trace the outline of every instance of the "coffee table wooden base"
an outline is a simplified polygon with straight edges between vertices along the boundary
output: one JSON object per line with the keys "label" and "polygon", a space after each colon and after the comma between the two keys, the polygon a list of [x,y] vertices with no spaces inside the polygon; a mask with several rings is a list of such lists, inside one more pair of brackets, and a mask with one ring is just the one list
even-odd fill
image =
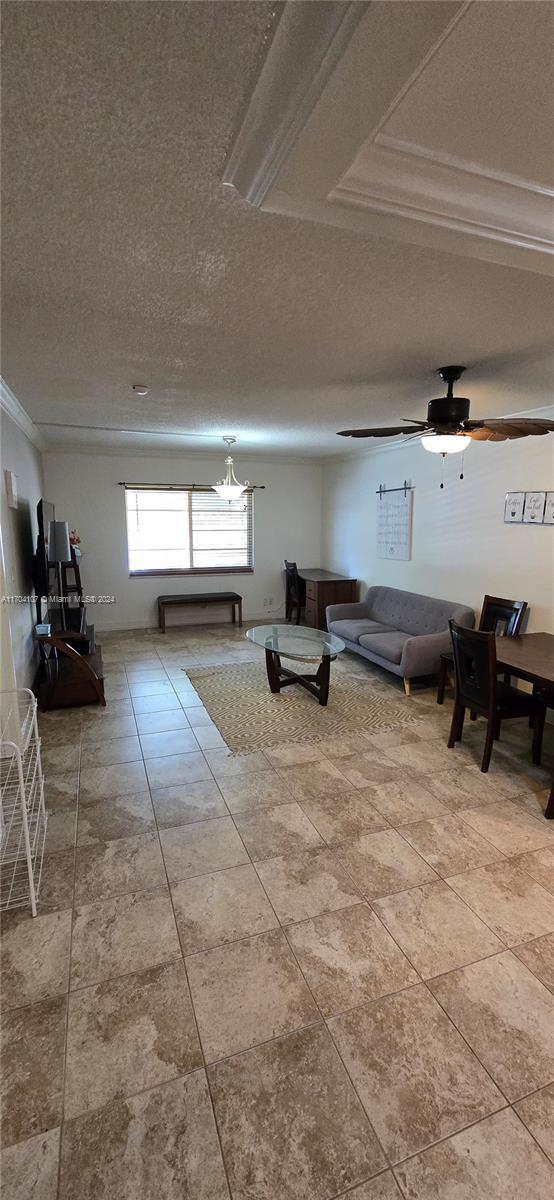
{"label": "coffee table wooden base", "polygon": [[284,687],[297,683],[317,698],[320,705],[326,706],[328,701],[330,678],[330,668],[331,658],[337,656],[324,655],[316,674],[298,674],[282,666],[280,656],[277,652],[266,648],[265,653],[267,674],[270,688],[272,693],[279,693]]}

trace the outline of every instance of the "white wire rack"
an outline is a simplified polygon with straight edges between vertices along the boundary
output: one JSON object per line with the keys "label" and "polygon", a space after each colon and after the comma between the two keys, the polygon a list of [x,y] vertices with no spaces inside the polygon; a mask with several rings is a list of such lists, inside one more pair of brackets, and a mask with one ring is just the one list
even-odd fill
{"label": "white wire rack", "polygon": [[0,908],[4,910],[30,904],[32,915],[36,915],[44,849],[47,819],[44,802],[44,784],[42,772],[37,717],[36,700],[29,688],[0,693]]}

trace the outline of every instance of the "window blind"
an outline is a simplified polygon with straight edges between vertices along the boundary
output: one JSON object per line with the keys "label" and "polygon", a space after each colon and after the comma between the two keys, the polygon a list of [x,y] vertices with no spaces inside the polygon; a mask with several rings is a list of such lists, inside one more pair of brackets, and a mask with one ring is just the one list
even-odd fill
{"label": "window blind", "polygon": [[251,491],[232,502],[224,501],[210,488],[180,486],[167,488],[148,486],[131,486],[125,485],[129,570],[131,574],[214,573],[249,571],[253,569],[253,499]]}

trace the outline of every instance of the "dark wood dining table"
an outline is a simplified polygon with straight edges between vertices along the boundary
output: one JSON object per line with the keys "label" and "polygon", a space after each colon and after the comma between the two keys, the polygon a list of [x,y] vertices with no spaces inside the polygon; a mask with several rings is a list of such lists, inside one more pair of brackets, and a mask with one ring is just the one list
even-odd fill
{"label": "dark wood dining table", "polygon": [[[551,701],[554,708],[554,635],[546,633],[533,633],[510,637],[496,637],[497,664],[498,668],[527,681],[551,693]],[[545,813],[546,819],[554,819],[554,781],[547,802]]]}

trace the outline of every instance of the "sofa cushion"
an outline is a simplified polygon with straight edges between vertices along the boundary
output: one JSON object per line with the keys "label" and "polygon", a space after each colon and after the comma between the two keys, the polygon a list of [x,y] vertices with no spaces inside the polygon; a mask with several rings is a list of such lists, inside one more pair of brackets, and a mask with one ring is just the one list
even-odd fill
{"label": "sofa cushion", "polygon": [[424,635],[447,631],[449,618],[464,626],[472,627],[474,620],[473,610],[453,602],[384,586],[375,586],[368,589],[366,602],[369,610],[368,615],[375,620],[385,622],[391,627],[413,635]]}
{"label": "sofa cushion", "polygon": [[393,626],[368,619],[350,620],[344,619],[335,621],[329,622],[329,632],[330,632],[350,642],[359,642],[361,635],[373,633],[389,631],[393,629]]}
{"label": "sofa cushion", "polygon": [[411,635],[398,630],[388,632],[384,632],[362,635],[359,639],[359,644],[369,651],[383,658],[395,663],[400,663],[401,658],[404,645]]}

